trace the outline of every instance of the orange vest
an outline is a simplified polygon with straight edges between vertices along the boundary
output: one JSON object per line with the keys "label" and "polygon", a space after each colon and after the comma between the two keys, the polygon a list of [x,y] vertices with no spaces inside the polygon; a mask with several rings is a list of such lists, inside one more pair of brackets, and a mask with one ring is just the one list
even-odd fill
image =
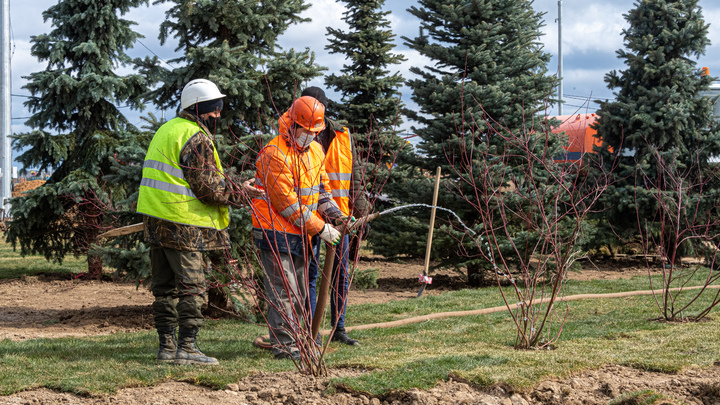
{"label": "orange vest", "polygon": [[332,191],[333,198],[339,207],[342,213],[346,216],[350,216],[350,209],[349,205],[352,170],[352,141],[348,130],[345,126],[342,131],[335,131],[336,136],[330,144],[326,153],[325,169],[326,169]]}
{"label": "orange vest", "polygon": [[252,200],[252,218],[254,228],[298,235],[315,235],[322,231],[325,223],[317,214],[321,180],[328,178],[323,165],[325,157],[320,144],[313,141],[307,150],[301,152],[287,142],[282,135],[278,135],[260,151],[256,165],[256,179],[255,186],[266,191],[265,196]]}

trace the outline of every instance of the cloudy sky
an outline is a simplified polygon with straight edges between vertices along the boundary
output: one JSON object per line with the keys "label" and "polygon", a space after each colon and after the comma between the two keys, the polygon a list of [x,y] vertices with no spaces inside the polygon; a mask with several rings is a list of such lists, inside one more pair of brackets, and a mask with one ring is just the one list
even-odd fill
{"label": "cloudy sky", "polygon": [[[610,70],[623,68],[622,62],[617,59],[615,51],[623,47],[621,32],[626,25],[623,15],[630,10],[635,2],[631,0],[597,0],[589,1],[563,0],[563,41],[565,114],[595,109],[594,103],[587,103],[588,98],[599,99],[612,98],[612,93],[605,85],[603,77]],[[22,88],[25,82],[22,76],[45,68],[30,53],[30,36],[50,32],[51,25],[42,21],[42,12],[59,0],[10,0],[12,41],[12,92],[13,96],[12,129],[15,133],[29,130],[23,124],[30,114],[22,105],[28,92]],[[309,49],[315,52],[318,63],[329,68],[329,72],[338,72],[344,61],[324,49],[327,43],[325,27],[330,26],[346,29],[346,25],[342,20],[344,3],[328,0],[308,0],[314,5],[304,14],[314,22],[291,27],[279,42],[284,48]],[[131,51],[132,56],[144,56],[153,53],[166,60],[173,58],[176,44],[171,42],[161,47],[157,39],[159,23],[164,19],[167,5],[143,7],[124,17],[139,23],[134,29],[146,37]],[[418,32],[418,20],[405,10],[416,2],[410,0],[386,0],[384,9],[392,11],[388,18],[396,35],[396,52],[406,56],[407,61],[396,68],[406,78],[412,78],[408,67],[425,65],[430,62],[406,47],[401,40],[401,36],[414,37]],[[556,73],[558,48],[558,0],[536,0],[533,5],[536,11],[545,13],[544,35],[541,40],[553,58],[549,66],[550,73]],[[710,38],[712,44],[698,61],[698,66],[708,66],[714,76],[720,76],[720,23],[710,25]],[[699,0],[706,22],[720,22],[720,2],[716,0]],[[409,88],[402,88],[403,101],[412,107]],[[316,79],[311,85],[324,86],[322,79]],[[411,121],[403,130],[410,132]],[[140,119],[134,118],[133,122],[140,125]],[[557,108],[548,112],[557,115]]]}

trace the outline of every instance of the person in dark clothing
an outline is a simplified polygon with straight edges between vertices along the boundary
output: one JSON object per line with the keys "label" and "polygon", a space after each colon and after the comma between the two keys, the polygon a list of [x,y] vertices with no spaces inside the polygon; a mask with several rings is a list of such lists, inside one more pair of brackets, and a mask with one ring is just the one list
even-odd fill
{"label": "person in dark clothing", "polygon": [[[370,213],[371,207],[365,195],[362,182],[363,178],[362,172],[363,168],[358,160],[354,145],[348,129],[340,125],[325,115],[325,129],[319,133],[315,139],[321,146],[326,155],[325,168],[330,180],[334,199],[346,217],[361,217]],[[358,341],[348,336],[345,329],[345,321],[347,298],[349,286],[349,255],[350,239],[349,235],[344,235],[336,251],[331,283],[331,322],[335,330],[330,340],[353,346],[359,345]],[[312,247],[314,259],[309,262],[309,302],[312,314],[315,310],[316,304],[316,286],[320,249],[320,241],[316,236],[312,241]],[[308,87],[302,92],[302,96],[314,97],[327,108],[328,101],[323,90],[317,87]]]}

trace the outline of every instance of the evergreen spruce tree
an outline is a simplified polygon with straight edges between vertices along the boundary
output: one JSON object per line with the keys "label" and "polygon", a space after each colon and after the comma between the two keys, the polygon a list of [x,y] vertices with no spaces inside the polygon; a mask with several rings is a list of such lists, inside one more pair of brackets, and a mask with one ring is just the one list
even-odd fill
{"label": "evergreen spruce tree", "polygon": [[[131,62],[126,52],[140,35],[131,29],[133,22],[120,18],[131,9],[147,2],[143,0],[63,0],[42,13],[45,20],[51,20],[53,28],[50,33],[32,37],[32,54],[47,65],[46,69],[26,76],[29,82],[25,87],[33,95],[25,104],[33,114],[26,124],[33,128],[32,132],[13,135],[14,149],[22,152],[17,159],[25,168],[55,169],[45,185],[11,201],[13,220],[6,235],[7,240],[15,245],[19,242],[23,254],[42,253],[49,259],[61,261],[67,253],[85,254],[100,232],[103,220],[103,205],[109,203],[111,197],[101,178],[110,170],[122,134],[136,131],[119,110],[120,105],[143,110],[141,95],[147,91],[146,80],[139,74],[122,76],[115,73],[116,69]],[[102,261],[98,256],[88,255],[89,276],[98,277],[102,270]]]}
{"label": "evergreen spruce tree", "polygon": [[[400,116],[403,107],[398,89],[405,81],[398,72],[391,74],[389,68],[405,60],[404,56],[392,53],[394,36],[385,17],[391,12],[381,11],[385,0],[366,1],[346,0],[347,8],[343,18],[351,28],[348,32],[327,27],[329,44],[325,47],[333,54],[339,55],[349,62],[343,66],[339,75],[334,73],[325,77],[325,84],[341,94],[340,101],[329,101],[328,114],[348,126],[354,139],[359,161],[363,163],[364,181],[371,195],[378,195],[389,183],[404,182],[404,174],[409,168],[397,165],[403,157],[411,154],[411,149],[403,139],[398,136],[396,128],[403,122]],[[382,201],[375,201],[376,210],[384,209],[387,204]],[[373,238],[384,238],[382,234],[372,233]]]}
{"label": "evergreen spruce tree", "polygon": [[325,46],[331,53],[341,55],[350,62],[341,69],[342,75],[331,74],[325,78],[325,84],[339,91],[342,97],[340,102],[330,101],[329,112],[339,120],[346,122],[351,132],[365,134],[377,129],[392,127],[400,124],[399,115],[401,106],[398,89],[405,81],[398,72],[390,75],[389,67],[406,60],[402,55],[390,53],[395,46],[392,41],[395,36],[389,28],[389,23],[385,18],[390,12],[381,10],[385,0],[366,1],[358,0],[345,0],[347,7],[343,20],[347,22],[350,28],[349,32],[327,27],[329,45]]}
{"label": "evergreen spruce tree", "polygon": [[[554,85],[554,77],[546,75],[550,55],[544,52],[537,38],[541,35],[542,15],[533,11],[529,0],[511,1],[419,0],[419,7],[412,6],[408,11],[420,20],[420,35],[412,39],[404,37],[407,45],[433,61],[433,66],[411,67],[411,72],[420,77],[407,82],[414,92],[412,97],[421,110],[408,112],[408,116],[420,124],[415,130],[421,139],[418,145],[419,154],[416,164],[421,170],[412,172],[405,188],[387,188],[388,194],[400,201],[427,203],[432,202],[432,175],[439,166],[445,176],[438,205],[452,209],[471,227],[479,226],[477,212],[460,199],[448,192],[448,188],[465,187],[462,177],[472,178],[473,173],[454,173],[460,166],[465,152],[481,146],[489,138],[494,149],[503,150],[502,138],[492,136],[492,130],[509,131],[519,136],[529,131],[535,115],[548,100]],[[425,251],[428,209],[410,218],[395,217],[376,225],[385,235],[387,251],[420,254]],[[477,252],[469,251],[459,255],[458,236],[436,231],[432,250],[435,257],[458,268],[467,267],[470,283],[474,285],[481,281],[485,263],[466,256],[476,256]],[[440,220],[455,221],[451,216],[439,215]],[[508,170],[523,170],[509,165]]]}
{"label": "evergreen spruce tree", "polygon": [[181,91],[185,84],[194,78],[206,78],[211,80],[227,95],[223,112],[223,128],[228,126],[238,137],[255,131],[266,132],[277,125],[278,109],[282,113],[299,93],[298,87],[303,82],[320,75],[320,68],[314,64],[314,54],[307,50],[300,52],[294,50],[282,51],[277,43],[277,38],[292,24],[309,21],[300,17],[300,13],[310,7],[301,0],[273,0],[269,1],[235,0],[203,1],[191,0],[161,0],[175,4],[167,13],[167,19],[161,24],[160,37],[162,45],[172,37],[177,39],[181,56],[168,62],[177,66],[168,71],[159,65],[157,59],[147,59],[140,63],[143,71],[159,83],[159,87],[148,95],[148,99],[163,108],[173,108],[179,105]]}
{"label": "evergreen spruce tree", "polygon": [[[635,8],[624,16],[630,25],[623,32],[626,49],[617,50],[618,57],[626,63],[627,69],[607,73],[605,80],[609,88],[615,90],[616,100],[600,103],[597,132],[612,152],[606,151],[605,162],[618,162],[615,184],[605,195],[605,219],[621,237],[630,239],[639,232],[637,224],[657,216],[658,200],[653,196],[656,188],[663,188],[663,173],[676,159],[681,171],[692,170],[691,177],[698,181],[710,170],[714,170],[708,161],[710,157],[720,155],[720,127],[712,123],[712,101],[707,97],[700,97],[698,93],[707,89],[712,80],[710,76],[702,76],[692,59],[703,55],[710,42],[707,37],[708,27],[704,20],[697,0],[645,0],[635,3]],[[706,196],[708,203],[718,198]]]}

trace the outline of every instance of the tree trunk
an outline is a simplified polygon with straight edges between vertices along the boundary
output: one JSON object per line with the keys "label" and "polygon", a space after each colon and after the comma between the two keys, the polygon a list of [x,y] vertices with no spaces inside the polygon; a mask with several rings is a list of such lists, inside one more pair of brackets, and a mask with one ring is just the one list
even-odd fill
{"label": "tree trunk", "polygon": [[482,268],[477,264],[471,264],[467,266],[468,285],[475,288],[480,287],[484,284],[486,276],[486,270]]}
{"label": "tree trunk", "polygon": [[101,280],[103,275],[103,260],[101,256],[92,255],[88,254],[87,258],[88,262],[88,269],[87,273],[85,277],[87,279]]}

